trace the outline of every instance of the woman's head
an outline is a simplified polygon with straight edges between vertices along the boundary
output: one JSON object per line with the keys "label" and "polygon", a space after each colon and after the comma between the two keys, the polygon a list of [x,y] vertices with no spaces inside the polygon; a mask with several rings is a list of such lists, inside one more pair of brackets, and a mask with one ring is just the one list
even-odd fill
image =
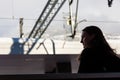
{"label": "woman's head", "polygon": [[101,30],[101,29],[96,26],[88,26],[82,30],[81,43],[83,43],[84,48],[89,47],[99,47],[103,45],[103,47],[105,43],[106,44],[108,45]]}

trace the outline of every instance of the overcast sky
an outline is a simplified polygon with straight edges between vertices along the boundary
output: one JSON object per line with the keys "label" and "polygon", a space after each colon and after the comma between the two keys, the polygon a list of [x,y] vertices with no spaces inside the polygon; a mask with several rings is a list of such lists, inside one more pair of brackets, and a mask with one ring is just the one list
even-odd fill
{"label": "overcast sky", "polygon": [[[47,2],[47,0],[0,0],[0,37],[19,37],[19,18],[24,18],[24,26],[23,31],[26,35],[30,32],[32,28],[35,23],[36,20],[39,16],[42,10]],[[85,19],[87,20],[87,22],[83,22],[78,25],[78,30],[79,30],[88,25],[95,25],[100,26],[100,27],[104,32],[109,33],[120,33],[120,0],[113,0],[113,2],[112,7],[108,7],[107,0],[79,0],[79,6],[78,21]],[[66,2],[57,15],[54,20],[51,24],[50,26],[54,26],[49,28],[52,29],[50,30],[57,29],[55,30],[62,28],[60,29],[64,29],[62,25],[66,23],[61,20],[65,20],[63,18],[64,15],[65,17],[68,12],[68,1],[66,1]],[[72,9],[73,13],[75,12],[76,2],[76,0],[73,0]]]}

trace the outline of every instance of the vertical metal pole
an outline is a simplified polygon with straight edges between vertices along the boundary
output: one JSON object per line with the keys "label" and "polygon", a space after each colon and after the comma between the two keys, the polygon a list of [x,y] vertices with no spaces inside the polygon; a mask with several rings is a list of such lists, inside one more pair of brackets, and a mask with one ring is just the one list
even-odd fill
{"label": "vertical metal pole", "polygon": [[76,31],[77,23],[78,12],[79,0],[77,0],[76,5],[76,9],[75,20],[75,29]]}
{"label": "vertical metal pole", "polygon": [[23,26],[23,18],[20,18],[19,21],[20,33],[20,38],[22,38],[23,34],[23,28],[22,30]]}
{"label": "vertical metal pole", "polygon": [[73,28],[72,23],[73,25],[72,20],[72,10],[71,12],[72,9],[71,8],[72,0],[68,0],[69,2],[69,20],[70,18],[69,23],[71,27],[71,34],[73,30],[73,29],[72,26]]}
{"label": "vertical metal pole", "polygon": [[12,0],[12,19],[14,19],[14,0]]}

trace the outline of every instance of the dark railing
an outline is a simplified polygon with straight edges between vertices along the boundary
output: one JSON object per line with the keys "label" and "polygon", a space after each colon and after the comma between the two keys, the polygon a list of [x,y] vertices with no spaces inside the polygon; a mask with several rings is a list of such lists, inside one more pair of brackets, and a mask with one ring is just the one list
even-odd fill
{"label": "dark railing", "polygon": [[58,80],[71,79],[75,79],[79,80],[77,79],[82,80],[80,79],[89,80],[94,79],[95,80],[102,79],[100,80],[105,79],[110,79],[108,80],[113,79],[120,79],[120,73],[92,73],[78,74],[63,73],[52,73],[48,74],[21,74],[7,75],[0,75],[0,80],[40,80],[47,79]]}

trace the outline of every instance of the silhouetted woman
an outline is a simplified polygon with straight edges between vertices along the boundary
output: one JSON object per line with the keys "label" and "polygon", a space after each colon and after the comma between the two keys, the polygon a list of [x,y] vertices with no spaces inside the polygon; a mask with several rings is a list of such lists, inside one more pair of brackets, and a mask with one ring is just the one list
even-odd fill
{"label": "silhouetted woman", "polygon": [[120,60],[117,56],[117,55],[109,45],[105,39],[105,38],[101,30],[96,26],[88,26],[82,30],[81,43],[82,43],[84,48],[79,58],[80,62],[80,64],[79,68],[78,73],[91,73],[96,72],[94,73],[101,72],[120,72]]}

